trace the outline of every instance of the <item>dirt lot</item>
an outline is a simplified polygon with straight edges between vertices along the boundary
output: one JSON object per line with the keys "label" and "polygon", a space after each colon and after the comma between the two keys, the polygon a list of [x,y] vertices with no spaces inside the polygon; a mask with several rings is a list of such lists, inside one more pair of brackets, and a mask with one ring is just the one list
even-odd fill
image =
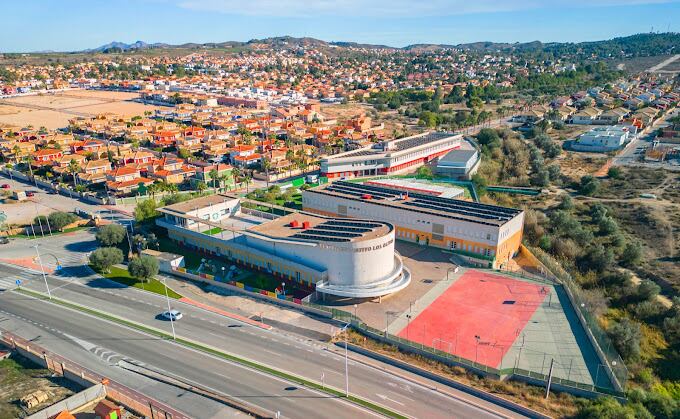
{"label": "dirt lot", "polygon": [[141,114],[145,111],[157,109],[154,107],[130,101],[139,95],[135,93],[81,90],[71,90],[54,94],[25,96],[1,100],[0,106],[0,124],[23,126],[32,125],[37,128],[43,126],[50,129],[62,128],[68,125],[68,119],[78,116],[92,116],[102,113],[112,113],[132,116]]}
{"label": "dirt lot", "polygon": [[592,175],[606,162],[608,158],[606,155],[591,153],[583,153],[566,151],[555,159],[555,163],[559,164],[562,174],[574,180],[578,180],[585,175]]}
{"label": "dirt lot", "polygon": [[[0,418],[11,418],[24,417],[70,396],[80,390],[71,383],[61,377],[53,377],[49,370],[41,368],[22,357],[13,357],[6,360],[0,361]],[[50,397],[48,401],[26,412],[19,404],[19,399],[37,390],[41,390],[47,393]]]}

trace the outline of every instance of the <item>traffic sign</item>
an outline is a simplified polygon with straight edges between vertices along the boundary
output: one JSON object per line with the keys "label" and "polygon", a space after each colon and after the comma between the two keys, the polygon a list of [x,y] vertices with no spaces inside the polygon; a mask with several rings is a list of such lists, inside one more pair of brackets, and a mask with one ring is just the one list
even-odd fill
{"label": "traffic sign", "polygon": [[62,266],[61,265],[57,265],[56,268],[57,271],[62,269]]}
{"label": "traffic sign", "polygon": [[20,279],[16,279],[15,282],[16,285],[19,286],[21,285],[21,281]]}

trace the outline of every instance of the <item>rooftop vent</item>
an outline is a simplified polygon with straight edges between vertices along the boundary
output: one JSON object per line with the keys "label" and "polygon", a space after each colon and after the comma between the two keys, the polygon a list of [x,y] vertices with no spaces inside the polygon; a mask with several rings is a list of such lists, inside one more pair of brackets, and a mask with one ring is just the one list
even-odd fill
{"label": "rooftop vent", "polygon": [[294,220],[290,222],[289,225],[292,228],[298,228],[299,226],[299,222],[296,220]]}
{"label": "rooftop vent", "polygon": [[362,194],[362,199],[364,199],[368,200],[372,199],[372,195],[370,194]]}
{"label": "rooftop vent", "polygon": [[310,222],[308,221],[303,221],[302,224],[302,229],[306,229],[305,230],[310,228]]}

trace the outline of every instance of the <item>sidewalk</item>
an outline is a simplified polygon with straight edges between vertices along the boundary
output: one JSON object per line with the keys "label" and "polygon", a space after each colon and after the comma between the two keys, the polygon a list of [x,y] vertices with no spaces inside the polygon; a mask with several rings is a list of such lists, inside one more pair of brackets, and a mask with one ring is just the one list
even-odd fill
{"label": "sidewalk", "polygon": [[208,285],[203,288],[190,281],[167,275],[157,275],[167,281],[168,286],[196,303],[209,306],[216,310],[224,310],[234,315],[262,323],[267,326],[293,333],[321,341],[328,341],[339,329],[326,321],[315,319],[314,317],[296,310],[265,303],[236,293],[231,293],[224,289]]}

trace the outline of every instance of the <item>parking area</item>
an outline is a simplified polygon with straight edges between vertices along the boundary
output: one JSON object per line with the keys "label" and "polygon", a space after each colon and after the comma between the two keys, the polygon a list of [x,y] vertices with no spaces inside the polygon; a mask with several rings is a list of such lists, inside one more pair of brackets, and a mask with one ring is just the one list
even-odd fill
{"label": "parking area", "polygon": [[[20,202],[10,198],[0,200],[0,211],[6,212],[8,224],[24,225],[30,223],[37,215],[47,215],[55,211],[73,212],[77,207],[91,213],[101,213],[102,218],[113,218],[116,222],[119,217],[119,213],[108,208],[100,205],[89,204],[78,199],[59,194],[49,193],[45,190],[29,183],[9,176],[5,173],[0,173],[0,185],[9,185],[9,188],[0,190],[8,192],[19,191],[32,192],[33,196],[24,201]],[[131,213],[134,209],[134,205],[122,205],[115,208]]]}

